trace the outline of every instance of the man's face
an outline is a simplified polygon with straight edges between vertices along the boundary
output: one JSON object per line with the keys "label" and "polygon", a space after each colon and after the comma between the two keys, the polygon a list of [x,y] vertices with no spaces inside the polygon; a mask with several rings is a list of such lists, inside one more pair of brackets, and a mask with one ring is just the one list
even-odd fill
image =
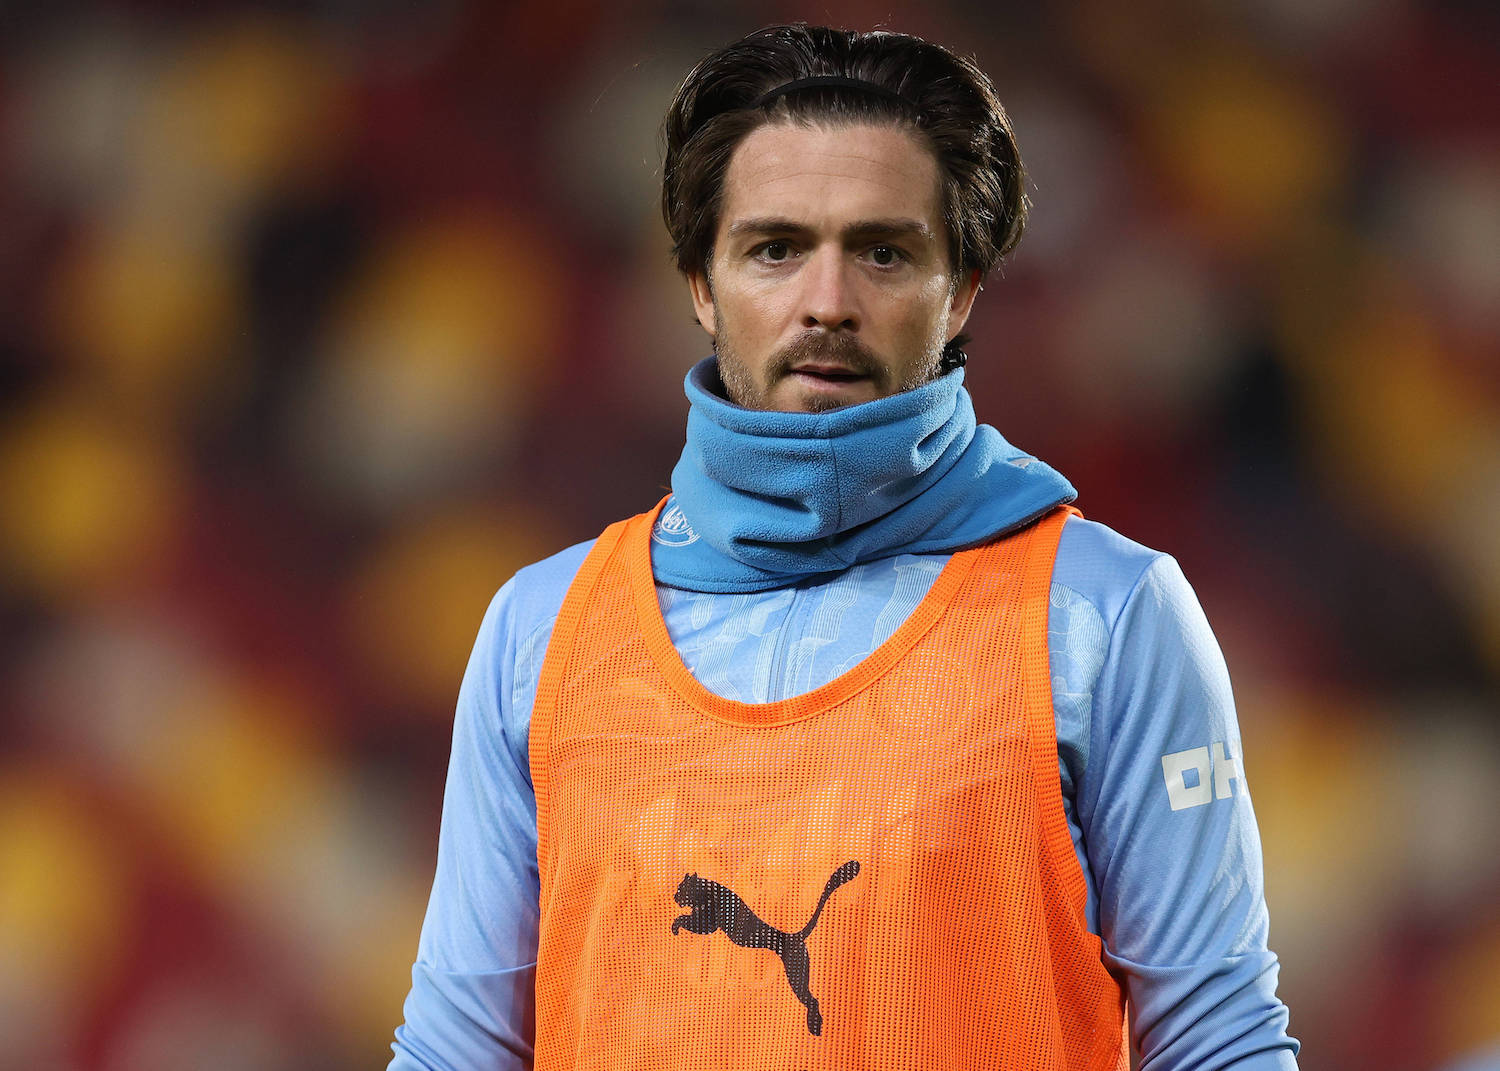
{"label": "man's face", "polygon": [[715,341],[720,372],[731,400],[747,408],[815,412],[872,400],[918,386],[936,375],[943,345],[962,329],[977,290],[977,273],[955,280],[943,228],[938,167],[931,153],[911,132],[896,125],[804,126],[774,123],[752,131],[735,150],[725,176],[721,213],[707,278],[696,273],[688,277],[698,319]]}

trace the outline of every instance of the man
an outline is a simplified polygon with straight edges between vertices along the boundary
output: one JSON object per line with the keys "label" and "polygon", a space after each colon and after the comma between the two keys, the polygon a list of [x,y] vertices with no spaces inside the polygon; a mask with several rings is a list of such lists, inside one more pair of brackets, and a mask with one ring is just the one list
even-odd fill
{"label": "man", "polygon": [[688,374],[688,442],[665,503],[520,573],[499,592],[484,621],[460,697],[434,888],[392,1068],[525,1067],[554,1068],[1127,1068],[1126,1020],[1148,1069],[1296,1067],[1267,937],[1259,848],[1223,659],[1176,563],[1072,512],[1069,483],[976,421],[963,382],[960,334],[984,275],[1021,236],[1024,177],[1009,123],[982,71],[940,47],[901,35],[776,26],[720,50],[690,72],[666,116],[663,210],[695,309],[716,350]]}

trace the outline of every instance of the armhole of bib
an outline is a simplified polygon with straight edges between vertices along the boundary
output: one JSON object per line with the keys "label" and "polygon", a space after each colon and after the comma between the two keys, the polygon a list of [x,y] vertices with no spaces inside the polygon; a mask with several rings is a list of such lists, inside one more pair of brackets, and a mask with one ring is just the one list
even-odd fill
{"label": "armhole of bib", "polygon": [[548,883],[549,856],[552,848],[550,762],[551,731],[557,702],[565,680],[577,633],[594,588],[618,548],[628,527],[637,517],[613,523],[598,537],[570,585],[558,614],[541,668],[529,726],[528,756],[537,809],[537,852],[539,873],[544,889]]}
{"label": "armhole of bib", "polygon": [[1027,556],[1022,591],[1022,629],[1027,638],[1024,658],[1027,702],[1039,823],[1044,851],[1051,857],[1064,884],[1071,910],[1075,911],[1080,927],[1085,928],[1087,884],[1068,826],[1061,790],[1055,711],[1053,705],[1048,632],[1052,575],[1063,528],[1069,517],[1083,515],[1072,507],[1062,507],[1036,524]]}

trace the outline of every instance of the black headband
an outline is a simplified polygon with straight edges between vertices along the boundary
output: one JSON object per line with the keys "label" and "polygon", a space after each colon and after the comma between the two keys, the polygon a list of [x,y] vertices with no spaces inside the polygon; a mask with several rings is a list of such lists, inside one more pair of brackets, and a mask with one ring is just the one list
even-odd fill
{"label": "black headband", "polygon": [[815,88],[842,88],[853,89],[900,103],[913,110],[917,110],[916,104],[901,94],[877,83],[841,76],[812,76],[791,81],[768,91],[755,100],[750,107],[759,108],[789,93]]}

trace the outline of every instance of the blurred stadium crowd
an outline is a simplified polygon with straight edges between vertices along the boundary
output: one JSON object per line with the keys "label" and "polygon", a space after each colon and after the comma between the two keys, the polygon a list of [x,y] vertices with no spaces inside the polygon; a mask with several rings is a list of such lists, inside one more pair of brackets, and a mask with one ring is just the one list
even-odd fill
{"label": "blurred stadium crowd", "polygon": [[978,55],[1012,112],[1033,180],[1033,227],[974,315],[970,382],[981,417],[1072,476],[1087,514],[1180,558],[1224,644],[1239,698],[1246,770],[1263,827],[1275,948],[1305,1068],[1420,1069],[1500,1065],[1500,108],[1496,16],[1478,4],[1375,0],[1074,0],[1068,4],[674,3],[120,3],[0,5],[0,1039],[0,1067],[116,1071],[382,1067],[406,988],[434,860],[452,702],[484,604],[512,570],[657,500],[682,442],[682,372],[708,349],[669,261],[656,206],[656,126],[676,81],[703,52],[768,22],[798,19],[913,31]]}

